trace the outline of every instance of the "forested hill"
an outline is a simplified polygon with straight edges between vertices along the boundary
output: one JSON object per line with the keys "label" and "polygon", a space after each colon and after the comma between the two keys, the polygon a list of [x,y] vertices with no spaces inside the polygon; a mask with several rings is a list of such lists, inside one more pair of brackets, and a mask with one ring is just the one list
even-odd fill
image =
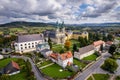
{"label": "forested hill", "polygon": [[21,27],[25,26],[28,27],[26,26],[33,27],[44,27],[56,25],[52,23],[48,23],[36,22],[25,22],[21,21],[23,22],[14,22],[3,24],[0,25],[0,27]]}

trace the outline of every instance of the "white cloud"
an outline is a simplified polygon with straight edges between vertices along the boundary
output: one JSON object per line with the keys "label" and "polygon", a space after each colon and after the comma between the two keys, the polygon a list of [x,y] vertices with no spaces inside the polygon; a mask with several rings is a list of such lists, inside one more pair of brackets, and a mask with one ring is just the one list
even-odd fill
{"label": "white cloud", "polygon": [[[63,20],[67,23],[87,23],[92,21],[93,23],[96,22],[104,22],[119,21],[120,19],[118,18],[120,13],[117,11],[114,10],[118,7],[120,7],[120,0],[21,0],[0,0],[0,23],[5,23],[11,21],[23,21],[21,20],[28,21],[41,21],[54,22],[58,19]],[[84,4],[88,6],[84,7],[83,5],[83,10],[80,6]]]}

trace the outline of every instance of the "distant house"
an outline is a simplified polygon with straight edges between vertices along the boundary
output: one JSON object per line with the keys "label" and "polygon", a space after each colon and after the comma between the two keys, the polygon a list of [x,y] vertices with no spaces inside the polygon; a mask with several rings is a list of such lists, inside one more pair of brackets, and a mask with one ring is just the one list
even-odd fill
{"label": "distant house", "polygon": [[89,45],[81,48],[79,48],[78,52],[74,52],[74,57],[78,59],[83,59],[83,58],[88,56],[94,53],[95,52],[94,47],[93,45]]}
{"label": "distant house", "polygon": [[36,46],[36,51],[41,53],[43,56],[47,58],[48,56],[49,58],[49,56],[52,52],[50,49],[50,47],[47,42],[43,42],[45,43],[39,44]]}
{"label": "distant house", "polygon": [[6,65],[3,69],[3,74],[13,75],[19,73],[20,73],[20,67],[19,66],[16,62],[12,61]]}
{"label": "distant house", "polygon": [[101,40],[93,42],[94,47],[96,51],[100,51],[100,48],[102,44],[104,48],[105,46],[105,42]]}
{"label": "distant house", "polygon": [[36,50],[36,45],[40,43],[43,43],[44,42],[44,38],[42,34],[33,34],[29,35],[19,35],[17,38],[16,42],[14,44],[15,48],[15,52],[22,53],[24,53]]}
{"label": "distant house", "polygon": [[56,53],[54,53],[50,54],[50,58],[51,60],[64,68],[68,65],[68,66],[72,64],[73,64],[73,56],[71,52],[70,51],[62,54]]}
{"label": "distant house", "polygon": [[86,38],[85,37],[88,39],[89,33],[86,31],[82,32],[73,32],[72,38],[74,39],[78,39],[80,37]]}

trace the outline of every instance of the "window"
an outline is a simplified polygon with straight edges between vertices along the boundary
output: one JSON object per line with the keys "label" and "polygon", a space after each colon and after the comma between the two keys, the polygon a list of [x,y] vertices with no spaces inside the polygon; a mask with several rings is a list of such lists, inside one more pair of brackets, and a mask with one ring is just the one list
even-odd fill
{"label": "window", "polygon": [[25,45],[27,45],[26,43]]}
{"label": "window", "polygon": [[27,44],[30,45],[30,43]]}
{"label": "window", "polygon": [[24,47],[21,47],[21,51],[23,48]]}
{"label": "window", "polygon": [[34,44],[33,42],[32,44]]}
{"label": "window", "polygon": [[31,47],[34,48],[34,46]]}
{"label": "window", "polygon": [[24,48],[27,49],[27,47]]}
{"label": "window", "polygon": [[21,45],[22,47],[22,44]]}
{"label": "window", "polygon": [[30,46],[29,47],[30,49]]}
{"label": "window", "polygon": [[34,43],[37,44],[37,42]]}

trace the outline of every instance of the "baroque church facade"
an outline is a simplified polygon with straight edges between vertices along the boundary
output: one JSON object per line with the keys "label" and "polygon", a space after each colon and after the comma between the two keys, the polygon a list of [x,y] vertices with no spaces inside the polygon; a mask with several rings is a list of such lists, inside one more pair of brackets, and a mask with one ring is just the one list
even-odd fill
{"label": "baroque church facade", "polygon": [[64,22],[63,21],[60,25],[58,22],[56,23],[57,29],[55,30],[47,30],[44,32],[44,36],[46,39],[50,38],[52,42],[56,43],[57,44],[64,44],[66,40],[70,38],[71,35],[72,37],[72,31],[68,30],[70,31],[66,31],[64,26]]}

